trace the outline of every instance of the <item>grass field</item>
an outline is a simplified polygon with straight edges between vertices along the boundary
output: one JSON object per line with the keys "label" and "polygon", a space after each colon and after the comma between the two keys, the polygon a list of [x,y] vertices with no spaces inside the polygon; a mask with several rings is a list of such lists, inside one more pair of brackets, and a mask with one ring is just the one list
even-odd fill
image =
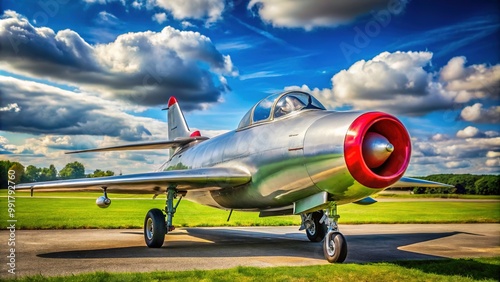
{"label": "grass field", "polygon": [[40,276],[35,276],[19,279],[19,281],[113,281],[400,281],[498,281],[500,270],[500,258],[479,258],[475,259],[440,260],[428,261],[407,261],[387,263],[355,264],[337,264],[316,266],[260,268],[248,267],[241,267],[223,270],[211,270],[205,271],[199,270],[176,272],[167,271],[163,272],[139,273],[106,273],[102,272],[69,276],[48,278]]}
{"label": "grass field", "polygon": [[[37,193],[35,198],[23,197],[21,193],[16,193],[15,216],[18,229],[89,228],[142,228],[144,217],[147,211],[152,208],[164,208],[164,197],[153,200],[150,196],[140,196],[136,199],[113,197],[113,204],[107,209],[100,209],[95,204],[95,199],[100,193]],[[419,201],[417,202],[383,202],[368,206],[363,206],[352,204],[339,206],[340,224],[388,223],[500,223],[500,204],[493,202],[433,202]],[[299,225],[301,219],[297,216],[286,216],[259,218],[256,212],[233,212],[231,220],[226,222],[229,212],[204,206],[183,200],[179,206],[174,218],[174,225],[187,227],[208,226],[272,226]],[[7,217],[7,198],[0,196],[0,206],[6,207],[0,218]],[[1,229],[6,226],[6,221],[1,220],[0,225]],[[46,197],[67,197],[65,198],[44,198]],[[66,198],[76,196],[81,198]]]}
{"label": "grass field", "polygon": [[451,194],[421,194],[399,193],[393,193],[384,191],[384,192],[375,196],[375,198],[412,198],[416,199],[427,198],[432,198],[455,199],[469,199],[490,200],[496,200],[500,199],[500,195],[473,195]]}

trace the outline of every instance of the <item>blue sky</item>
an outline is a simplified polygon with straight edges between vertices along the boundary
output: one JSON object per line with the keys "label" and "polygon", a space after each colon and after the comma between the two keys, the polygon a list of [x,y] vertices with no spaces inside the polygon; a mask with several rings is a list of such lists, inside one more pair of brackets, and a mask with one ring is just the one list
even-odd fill
{"label": "blue sky", "polygon": [[214,0],[79,0],[6,1],[0,3],[0,159],[18,160],[27,165],[47,166],[53,162],[59,170],[68,162],[76,160],[83,162],[88,171],[100,168],[130,173],[154,170],[166,159],[166,152],[109,153],[65,156],[63,151],[166,138],[165,112],[161,111],[171,94],[176,96],[185,110],[190,127],[200,129],[204,135],[212,136],[235,128],[246,111],[264,96],[288,89],[299,88],[311,92],[328,108],[334,110],[380,110],[395,114],[409,129],[414,147],[408,175],[425,175],[435,173],[500,173],[500,167],[500,36],[499,1],[406,1],[398,0],[338,1],[316,0],[273,1],[269,0],[234,1]]}

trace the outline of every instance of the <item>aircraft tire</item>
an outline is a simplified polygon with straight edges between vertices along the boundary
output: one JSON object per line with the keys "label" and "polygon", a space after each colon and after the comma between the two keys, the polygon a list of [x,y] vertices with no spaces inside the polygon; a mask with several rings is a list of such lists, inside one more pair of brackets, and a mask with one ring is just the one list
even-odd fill
{"label": "aircraft tire", "polygon": [[306,228],[306,234],[308,238],[311,242],[320,242],[324,238],[326,233],[327,227],[325,224],[320,224],[319,222],[323,215],[323,211],[312,212],[313,226],[310,227],[312,228]]}
{"label": "aircraft tire", "polygon": [[144,225],[144,235],[145,241],[147,246],[151,248],[161,248],[163,244],[165,239],[166,229],[165,216],[160,209],[152,209],[148,211],[148,212],[145,218]]}
{"label": "aircraft tire", "polygon": [[325,237],[323,243],[323,250],[325,258],[331,263],[339,263],[343,262],[346,258],[347,254],[347,243],[343,235],[339,232],[331,231]]}

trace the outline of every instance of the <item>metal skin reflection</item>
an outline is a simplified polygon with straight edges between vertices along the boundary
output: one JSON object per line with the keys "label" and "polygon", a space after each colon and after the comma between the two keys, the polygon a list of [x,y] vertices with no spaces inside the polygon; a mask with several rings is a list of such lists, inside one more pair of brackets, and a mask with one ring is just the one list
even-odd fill
{"label": "metal skin reflection", "polygon": [[[344,156],[344,141],[348,126],[361,114],[353,112],[345,113],[312,110],[299,112],[292,116],[270,122],[265,122],[235,131],[229,132],[180,151],[164,165],[165,171],[181,167],[188,169],[208,167],[228,167],[240,169],[253,176],[251,181],[236,188],[232,187],[213,191],[188,190],[186,197],[202,204],[229,209],[260,210],[288,206],[301,199],[323,191],[328,192],[339,204],[353,202],[379,192],[379,188],[359,184],[349,171]],[[400,179],[395,178],[384,189]]]}
{"label": "metal skin reflection", "polygon": [[[300,215],[302,219],[301,229],[305,229],[308,238],[312,241],[323,241],[324,255],[329,262],[343,262],[347,255],[347,244],[337,225],[338,218],[337,205],[350,203],[371,204],[377,202],[369,197],[391,186],[406,187],[418,186],[445,187],[449,185],[402,177],[410,161],[411,147],[410,138],[403,124],[393,116],[380,112],[342,112],[328,111],[310,94],[298,91],[291,91],[270,96],[257,104],[244,116],[237,129],[210,139],[202,136],[199,131],[190,131],[177,100],[171,96],[168,105],[168,120],[169,140],[78,151],[69,153],[153,149],[170,149],[170,158],[156,172],[98,178],[22,184],[17,189],[64,190],[103,190],[104,194],[96,203],[101,207],[108,207],[110,203],[107,193],[150,193],[156,195],[167,193],[165,213],[157,209],[150,210],[146,216],[144,225],[146,245],[153,248],[162,247],[166,233],[173,229],[173,216],[182,197],[209,206],[230,210],[259,211],[261,216],[292,214]],[[179,201],[174,206],[174,200],[180,196]]]}

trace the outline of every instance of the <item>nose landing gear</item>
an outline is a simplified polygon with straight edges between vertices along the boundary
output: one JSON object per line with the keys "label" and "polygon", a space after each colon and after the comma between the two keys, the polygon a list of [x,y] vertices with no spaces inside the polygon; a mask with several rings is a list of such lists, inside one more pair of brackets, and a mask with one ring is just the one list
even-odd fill
{"label": "nose landing gear", "polygon": [[347,243],[344,236],[340,233],[337,222],[340,217],[337,212],[337,205],[332,203],[326,210],[324,217],[325,224],[328,226],[328,230],[323,241],[323,252],[326,259],[331,263],[341,263],[346,259],[347,255]]}
{"label": "nose landing gear", "polygon": [[340,217],[337,213],[337,205],[334,203],[330,203],[325,212],[319,211],[305,214],[301,214],[302,219],[302,223],[300,230],[306,230],[306,234],[309,240],[313,242],[319,242],[323,239],[323,249],[324,257],[331,263],[341,263],[347,258],[347,243],[345,237],[340,233],[337,222]]}

